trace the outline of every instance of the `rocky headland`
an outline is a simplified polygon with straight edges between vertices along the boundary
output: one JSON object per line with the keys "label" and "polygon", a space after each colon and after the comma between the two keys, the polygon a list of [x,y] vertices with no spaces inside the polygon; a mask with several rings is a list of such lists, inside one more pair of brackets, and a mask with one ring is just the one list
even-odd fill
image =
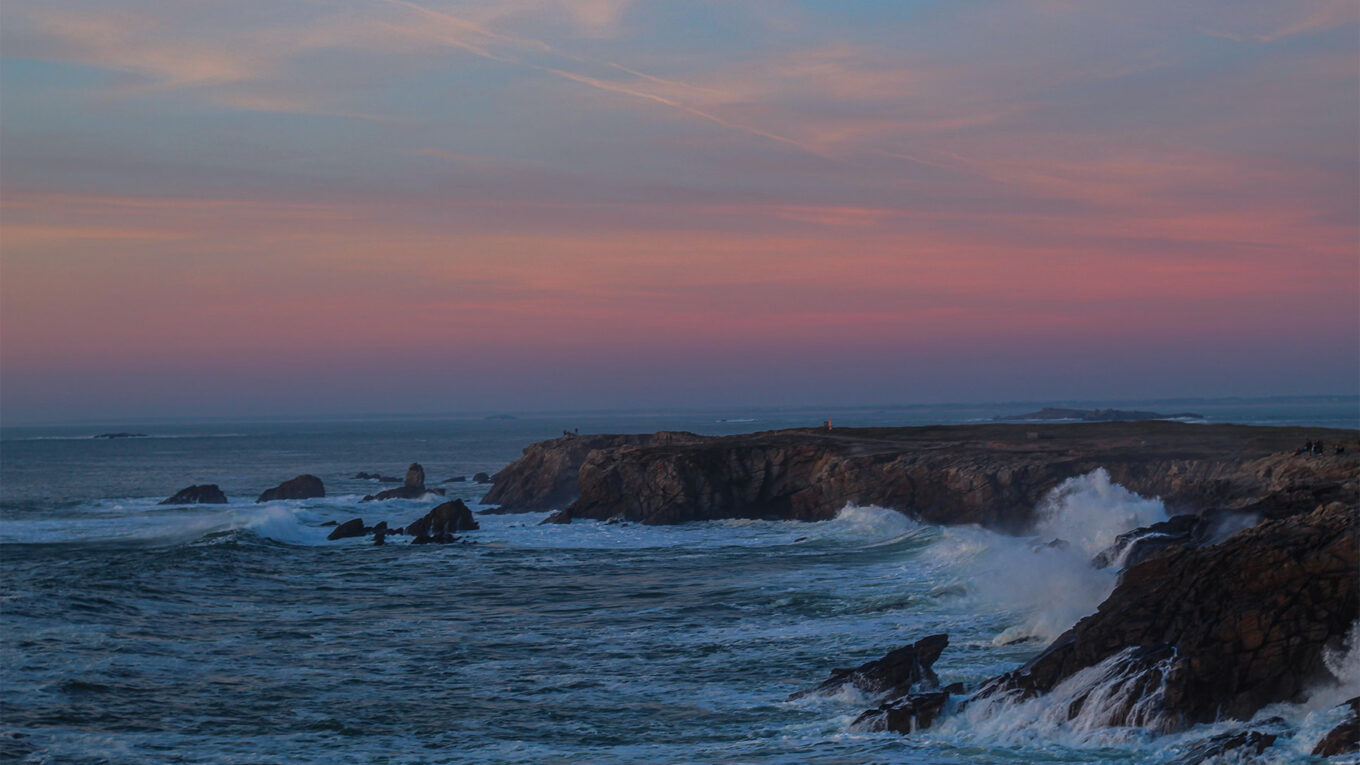
{"label": "rocky headland", "polygon": [[[902,428],[798,429],[722,437],[677,433],[562,437],[529,446],[522,457],[501,470],[483,501],[505,512],[560,509],[559,521],[581,518],[663,524],[730,518],[827,520],[849,504],[895,508],[929,524],[975,523],[1013,533],[1028,528],[1039,500],[1065,480],[1103,467],[1117,483],[1139,494],[1160,497],[1174,513],[1226,507],[1276,518],[1358,495],[1356,431],[1191,424],[1158,421],[1034,425],[998,424]],[[1312,439],[1352,445],[1344,454],[1299,454],[1300,446]]]}
{"label": "rocky headland", "polygon": [[[664,524],[727,518],[828,520],[848,504],[884,506],[931,524],[980,524],[1003,532],[1026,533],[1044,496],[1065,480],[1104,468],[1113,481],[1138,494],[1160,497],[1174,518],[1127,534],[1092,561],[1092,568],[1123,566],[1117,586],[1103,603],[1024,665],[971,689],[941,685],[930,667],[949,642],[943,634],[926,638],[853,669],[840,669],[810,693],[832,693],[850,683],[879,703],[856,719],[853,727],[909,733],[930,726],[943,714],[981,714],[1054,694],[1069,718],[1100,726],[1136,726],[1168,731],[1219,719],[1248,719],[1267,704],[1300,700],[1328,675],[1324,656],[1345,650],[1344,640],[1360,618],[1360,432],[1339,430],[1212,425],[1141,421],[1046,425],[989,425],[829,430],[823,427],[714,438],[682,433],[564,438],[535,444],[499,474],[486,502],[502,502],[501,511],[559,509],[552,522],[582,518]],[[1238,750],[1258,753],[1274,744],[1274,733],[1252,731],[1206,740],[1187,762]],[[1353,718],[1317,745],[1329,752],[1355,750]],[[1318,440],[1327,448],[1304,452],[1304,443]]]}

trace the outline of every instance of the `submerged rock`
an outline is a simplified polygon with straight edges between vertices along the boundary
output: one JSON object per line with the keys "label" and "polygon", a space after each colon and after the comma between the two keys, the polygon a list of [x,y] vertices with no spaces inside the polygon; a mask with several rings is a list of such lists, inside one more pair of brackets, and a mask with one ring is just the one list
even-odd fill
{"label": "submerged rock", "polygon": [[332,530],[326,539],[331,540],[337,540],[341,539],[365,536],[368,532],[361,518],[354,518],[339,525]]}
{"label": "submerged rock", "polygon": [[365,480],[376,480],[382,483],[400,483],[403,479],[397,477],[381,475],[380,473],[358,472],[353,477],[354,479]]}
{"label": "submerged rock", "polygon": [[572,521],[571,515],[565,510],[557,510],[536,525],[570,524]]}
{"label": "submerged rock", "polygon": [[216,484],[206,484],[204,485],[193,485],[182,489],[172,496],[158,504],[165,505],[198,504],[226,504],[229,500]]}
{"label": "submerged rock", "polygon": [[[1248,719],[1265,704],[1299,700],[1310,683],[1327,674],[1323,659],[1324,649],[1339,649],[1360,608],[1360,547],[1357,543],[1357,509],[1335,504],[1303,516],[1265,522],[1213,546],[1175,548],[1126,569],[1117,587],[1094,614],[1083,619],[1030,662],[985,684],[969,703],[994,697],[1016,700],[1049,693],[1063,682],[1088,669],[1113,672],[1122,661],[1146,660],[1143,672],[1130,663],[1106,682],[1142,683],[1146,688],[1132,697],[1138,704],[1112,708],[1107,725],[1140,725],[1154,719],[1169,730],[1221,718]],[[1082,713],[1079,704],[1068,717]]]}
{"label": "submerged rock", "polygon": [[480,528],[471,511],[461,499],[456,499],[437,506],[424,516],[406,527],[406,533],[413,536],[412,544],[445,543],[456,541],[455,532],[475,530]]}
{"label": "submerged rock", "polygon": [[829,678],[814,689],[793,693],[787,700],[793,700],[810,695],[833,695],[848,684],[877,699],[902,696],[918,684],[934,687],[939,681],[931,667],[948,645],[948,635],[938,634],[923,638],[910,645],[894,650],[879,659],[867,662],[855,668],[833,669]]}
{"label": "submerged rock", "polygon": [[257,500],[257,503],[277,500],[287,500],[306,499],[324,497],[325,493],[323,482],[318,477],[308,474],[298,476],[262,493]]}
{"label": "submerged rock", "polygon": [[1215,736],[1194,746],[1181,758],[1175,761],[1174,765],[1198,765],[1209,762],[1238,761],[1251,761],[1263,754],[1277,740],[1277,735],[1256,731],[1247,731],[1240,733],[1227,733]]}
{"label": "submerged rock", "polygon": [[367,495],[359,501],[365,502],[370,501],[380,501],[396,499],[420,499],[428,494],[442,496],[446,493],[444,489],[436,488],[403,486],[392,489],[381,491],[372,495]]}

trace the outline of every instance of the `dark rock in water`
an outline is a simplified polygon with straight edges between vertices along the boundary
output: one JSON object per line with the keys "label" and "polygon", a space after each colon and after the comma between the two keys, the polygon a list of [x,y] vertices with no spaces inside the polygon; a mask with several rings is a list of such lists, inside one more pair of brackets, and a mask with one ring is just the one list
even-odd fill
{"label": "dark rock in water", "polygon": [[475,530],[480,528],[471,511],[461,499],[456,499],[437,506],[420,519],[406,526],[406,533],[414,536],[413,544],[422,544],[430,542],[441,543],[448,543],[456,540],[455,532]]}
{"label": "dark rock in water", "polygon": [[488,473],[482,472],[478,472],[473,477],[473,482],[479,484],[485,484],[492,483],[492,478]]}
{"label": "dark rock in water", "polygon": [[1341,706],[1349,706],[1349,715],[1347,719],[1327,733],[1318,743],[1312,752],[1313,756],[1324,757],[1330,757],[1360,751],[1360,697],[1352,697]]}
{"label": "dark rock in water", "polygon": [[[1117,587],[1093,615],[1084,618],[1030,662],[983,685],[974,700],[1005,692],[1023,697],[1045,694],[1071,675],[1127,652],[1170,649],[1169,659],[1148,667],[1161,675],[1156,698],[1141,706],[1138,715],[1158,717],[1168,729],[1222,718],[1247,719],[1266,704],[1299,700],[1311,683],[1328,674],[1323,659],[1324,649],[1339,649],[1360,607],[1360,548],[1356,507],[1337,503],[1303,516],[1267,521],[1213,546],[1173,548],[1125,570]],[[1114,715],[1110,725],[1140,724]]]}
{"label": "dark rock in water", "polygon": [[144,433],[124,432],[111,432],[109,433],[103,433],[93,436],[94,439],[103,439],[107,440],[133,438],[145,438],[149,435]]}
{"label": "dark rock in water", "polygon": [[1174,761],[1174,765],[1200,765],[1200,763],[1230,761],[1253,761],[1274,744],[1278,735],[1254,731],[1248,731],[1240,733],[1226,733],[1215,736],[1197,744],[1178,760]]}
{"label": "dark rock in water", "polygon": [[298,476],[262,493],[257,500],[257,503],[277,500],[292,500],[325,497],[325,491],[323,483],[318,477],[308,474]]}
{"label": "dark rock in water", "polygon": [[338,525],[337,521],[332,520],[328,521],[318,524],[322,527],[333,527]]}
{"label": "dark rock in water", "polygon": [[572,521],[570,514],[565,510],[558,510],[536,525],[565,524],[570,524]]}
{"label": "dark rock in water", "polygon": [[907,734],[930,727],[943,709],[951,694],[947,691],[939,691],[907,695],[885,703],[875,709],[866,711],[853,721],[850,726],[852,730],[873,731],[890,731],[902,734]]}
{"label": "dark rock in water", "polygon": [[418,463],[412,463],[405,474],[404,487],[411,488],[423,489],[425,485],[425,473],[423,467]]}
{"label": "dark rock in water", "polygon": [[158,504],[164,505],[197,504],[226,504],[229,500],[216,484],[206,484],[204,485],[192,485],[181,490],[171,497]]}
{"label": "dark rock in water", "polygon": [[441,483],[461,483],[467,481],[467,476],[457,476],[445,480]]}
{"label": "dark rock in water", "polygon": [[361,518],[355,518],[338,525],[327,537],[328,540],[336,540],[348,538],[365,536],[367,530]]}
{"label": "dark rock in water", "polygon": [[373,495],[367,495],[360,501],[379,501],[395,499],[420,499],[428,494],[432,494],[441,496],[445,495],[445,490],[437,488],[417,487],[402,486],[393,489],[385,490]]}
{"label": "dark rock in water", "polygon": [[367,480],[376,480],[382,483],[400,483],[403,479],[391,476],[386,476],[378,473],[358,472],[353,477],[354,479]]}
{"label": "dark rock in water", "polygon": [[852,669],[833,669],[830,677],[814,689],[791,694],[788,701],[810,695],[832,695],[848,684],[878,699],[902,696],[918,683],[933,687],[939,682],[931,667],[948,645],[948,635],[940,634],[926,637],[910,645],[894,650],[880,659],[871,661]]}

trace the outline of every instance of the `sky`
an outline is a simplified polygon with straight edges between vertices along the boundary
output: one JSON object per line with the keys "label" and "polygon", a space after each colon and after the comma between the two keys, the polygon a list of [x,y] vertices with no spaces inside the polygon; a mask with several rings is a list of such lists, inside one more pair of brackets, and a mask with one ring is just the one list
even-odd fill
{"label": "sky", "polygon": [[661,407],[671,408],[1320,394],[1360,392],[1360,6],[1352,1],[926,2],[519,0],[467,3],[395,0],[314,1],[54,0],[0,4],[0,418],[9,423],[95,418],[260,416]]}

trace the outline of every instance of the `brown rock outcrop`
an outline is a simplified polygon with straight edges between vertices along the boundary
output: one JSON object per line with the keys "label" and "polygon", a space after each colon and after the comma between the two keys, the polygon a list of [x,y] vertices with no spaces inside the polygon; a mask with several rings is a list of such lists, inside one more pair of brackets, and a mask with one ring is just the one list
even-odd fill
{"label": "brown rock outcrop", "polygon": [[[1357,541],[1357,506],[1336,503],[1307,514],[1265,522],[1214,546],[1172,548],[1125,570],[1116,588],[1094,614],[1083,619],[1029,663],[982,686],[974,700],[1002,694],[1018,698],[1044,694],[1075,673],[1126,651],[1152,652],[1158,668],[1156,710],[1143,706],[1139,714],[1159,716],[1170,727],[1225,718],[1247,719],[1267,703],[1298,700],[1308,685],[1324,675],[1323,648],[1337,649],[1360,612],[1360,548]],[[1130,682],[1148,678],[1145,673],[1130,672]],[[1113,719],[1109,724],[1135,724],[1139,721]]]}
{"label": "brown rock outcrop", "polygon": [[614,449],[653,442],[701,438],[685,432],[631,435],[606,434],[598,435],[569,435],[533,444],[525,448],[521,457],[496,474],[492,488],[483,498],[483,504],[499,506],[490,512],[510,513],[562,509],[578,496],[578,475],[582,464],[593,451]]}

